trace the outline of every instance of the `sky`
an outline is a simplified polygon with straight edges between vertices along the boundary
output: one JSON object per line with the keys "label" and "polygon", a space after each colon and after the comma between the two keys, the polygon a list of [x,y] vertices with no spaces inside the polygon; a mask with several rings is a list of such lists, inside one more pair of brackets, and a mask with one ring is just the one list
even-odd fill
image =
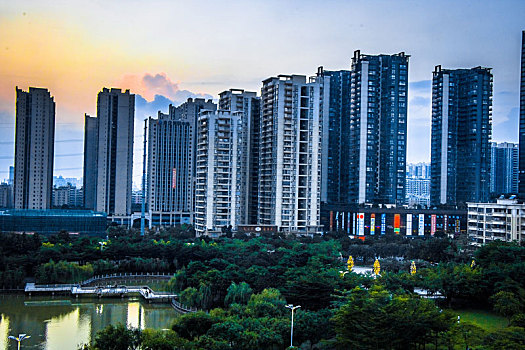
{"label": "sky", "polygon": [[49,88],[56,103],[56,121],[54,174],[66,177],[81,177],[83,162],[83,133],[84,113],[96,116],[96,96],[103,87],[129,89],[136,94],[136,121],[134,147],[134,184],[139,185],[142,171],[143,119],[157,115],[158,109],[166,112],[170,103],[177,105],[192,97],[218,98],[220,92],[231,87],[260,92],[261,80],[280,74],[314,75],[319,65],[329,70],[348,69],[355,49],[367,54],[393,54],[403,51],[410,56],[407,162],[430,161],[431,80],[434,67],[453,68],[491,67],[494,75],[493,120],[493,141],[518,142],[519,80],[521,30],[525,30],[525,0],[476,1],[371,0],[229,1],[137,1],[90,1],[58,0],[48,1],[0,0],[0,181],[8,176],[8,169],[14,159],[15,86],[26,90],[30,86]]}

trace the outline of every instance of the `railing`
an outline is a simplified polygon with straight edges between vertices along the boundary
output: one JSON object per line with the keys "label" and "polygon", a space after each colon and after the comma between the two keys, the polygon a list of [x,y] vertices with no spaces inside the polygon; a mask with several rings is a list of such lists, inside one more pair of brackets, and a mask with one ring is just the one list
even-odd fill
{"label": "railing", "polygon": [[142,273],[139,272],[135,273],[117,273],[102,275],[94,276],[80,283],[81,285],[85,285],[95,281],[107,279],[126,278],[150,277],[163,278],[171,278],[173,275],[173,273],[156,272],[152,272]]}
{"label": "railing", "polygon": [[172,306],[178,311],[182,312],[183,313],[197,312],[198,310],[197,308],[193,307],[186,306],[178,302],[174,299],[172,299],[171,302]]}

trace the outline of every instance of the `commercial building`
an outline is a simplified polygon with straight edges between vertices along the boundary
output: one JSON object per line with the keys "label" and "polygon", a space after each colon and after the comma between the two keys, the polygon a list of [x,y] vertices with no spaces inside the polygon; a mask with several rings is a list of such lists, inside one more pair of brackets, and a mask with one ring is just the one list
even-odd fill
{"label": "commercial building", "polygon": [[305,76],[295,75],[281,75],[264,80],[261,92],[262,105],[259,164],[259,202],[258,225],[275,225],[281,231],[306,232],[320,232],[320,195],[327,178],[321,174],[323,154],[327,148],[327,138],[322,135],[328,128],[330,78],[319,74],[307,81]]}
{"label": "commercial building", "polygon": [[131,211],[131,201],[133,154],[135,103],[135,95],[128,90],[124,92],[119,89],[112,88],[110,89],[104,88],[98,93],[97,104],[97,119],[85,115],[84,176],[84,186],[85,204],[87,208],[94,208],[100,212],[104,212],[110,215],[129,215]]}
{"label": "commercial building", "polygon": [[195,209],[195,230],[198,235],[207,235],[215,237],[226,230],[236,230],[238,225],[245,223],[247,214],[246,179],[246,158],[248,130],[245,126],[244,112],[216,111],[202,111],[198,119],[197,168],[197,175],[195,191],[196,202]]}
{"label": "commercial building", "polygon": [[407,175],[406,173],[407,178],[428,179],[432,178],[431,177],[431,167],[430,163],[418,163],[414,164],[408,164],[407,167]]}
{"label": "commercial building", "polygon": [[352,59],[350,95],[351,100],[348,142],[349,158],[348,170],[349,176],[348,203],[380,203],[405,204],[407,119],[408,69],[409,56],[403,52],[393,55],[365,55],[356,50]]}
{"label": "commercial building", "polygon": [[391,205],[366,206],[348,205],[322,205],[321,221],[325,231],[343,232],[354,238],[366,239],[367,236],[382,235],[399,235],[415,237],[433,236],[437,234],[455,236],[466,232],[467,226],[467,210],[417,209],[413,209]]}
{"label": "commercial building", "polygon": [[47,89],[30,87],[27,93],[16,87],[16,124],[15,147],[14,193],[15,208],[22,209],[51,209],[54,151],[55,117],[55,101]]}
{"label": "commercial building", "polygon": [[219,109],[224,111],[239,112],[243,113],[242,119],[243,137],[242,153],[244,168],[242,171],[245,172],[244,178],[246,182],[244,195],[247,197],[242,201],[245,203],[245,218],[243,224],[257,224],[258,205],[259,165],[259,156],[261,121],[261,98],[257,96],[255,92],[251,92],[240,89],[230,89],[219,94]]}
{"label": "commercial building", "polygon": [[15,209],[0,211],[0,232],[34,233],[43,234],[56,234],[63,230],[73,234],[100,235],[105,235],[107,224],[106,214],[104,213],[82,210],[62,210],[58,209],[42,210],[22,210]]}
{"label": "commercial building", "polygon": [[521,242],[525,241],[525,204],[520,203],[516,200],[516,196],[512,196],[507,200],[503,196],[495,203],[468,203],[468,233],[472,244],[478,246],[497,240],[508,241],[506,242],[515,241]]}
{"label": "commercial building", "polygon": [[517,194],[518,190],[519,148],[518,144],[503,142],[505,143],[491,143],[491,165],[490,188],[490,192],[497,195],[506,194]]}
{"label": "commercial building", "polygon": [[431,174],[431,204],[466,205],[467,202],[488,202],[490,189],[490,150],[492,107],[492,76],[491,69],[479,67],[468,69],[444,69],[436,65],[433,75],[432,102]]}
{"label": "commercial building", "polygon": [[70,184],[67,185],[53,188],[53,208],[61,208],[65,207],[70,208],[82,208],[84,203],[83,202],[83,189]]}
{"label": "commercial building", "polygon": [[195,173],[197,126],[197,120],[199,112],[204,109],[209,110],[216,110],[216,105],[212,101],[199,98],[189,99],[178,107],[170,105],[168,115],[159,111],[157,119],[148,118],[148,137],[147,190],[146,195],[149,217],[150,228],[154,226],[169,226],[194,222],[195,190]]}
{"label": "commercial building", "polygon": [[524,199],[525,197],[525,31],[522,31],[521,56],[521,67],[520,90],[520,113],[519,136],[519,193],[521,198]]}

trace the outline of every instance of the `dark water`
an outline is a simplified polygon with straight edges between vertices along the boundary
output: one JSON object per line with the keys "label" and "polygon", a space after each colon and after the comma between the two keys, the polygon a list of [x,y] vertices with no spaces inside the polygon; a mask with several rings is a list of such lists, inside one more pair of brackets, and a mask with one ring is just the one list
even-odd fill
{"label": "dark water", "polygon": [[7,339],[9,335],[27,334],[32,337],[22,342],[22,349],[75,350],[78,344],[89,342],[99,330],[110,324],[124,323],[134,327],[159,329],[168,328],[178,315],[174,309],[168,304],[149,304],[138,298],[120,299],[102,299],[90,298],[76,299],[62,296],[50,297],[27,297],[23,295],[0,295],[0,350],[16,349],[16,341]]}

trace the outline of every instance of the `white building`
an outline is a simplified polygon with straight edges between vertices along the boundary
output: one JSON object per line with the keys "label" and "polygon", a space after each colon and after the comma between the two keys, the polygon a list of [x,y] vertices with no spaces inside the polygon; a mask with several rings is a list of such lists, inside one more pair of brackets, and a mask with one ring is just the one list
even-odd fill
{"label": "white building", "polygon": [[170,105],[168,115],[158,111],[158,119],[148,118],[148,131],[147,190],[146,194],[148,211],[150,217],[149,224],[150,228],[154,226],[170,226],[184,224],[192,224],[194,220],[195,188],[196,138],[197,118],[201,110],[216,110],[216,105],[212,101],[199,98],[194,99],[189,98],[186,102],[177,107]]}
{"label": "white building", "polygon": [[96,211],[105,212],[109,215],[129,215],[131,211],[132,183],[135,101],[135,95],[128,90],[124,92],[119,89],[112,88],[110,89],[105,88],[98,94],[97,105],[97,118],[86,116],[84,164],[84,194],[86,198],[86,208],[94,207]]}
{"label": "white building", "polygon": [[[322,155],[328,151],[328,137],[323,137],[323,133],[328,131],[329,101],[329,77],[318,76],[310,78],[308,83],[305,76],[295,75],[280,75],[264,80],[261,93],[262,103],[259,166],[259,204],[258,223],[264,225],[276,225],[280,231],[311,233],[321,231],[320,216],[321,189],[326,186],[327,176],[327,158]],[[323,159],[326,163],[322,166]]]}
{"label": "white building", "polygon": [[198,119],[198,133],[197,146],[195,200],[195,228],[197,235],[203,235],[218,236],[225,227],[235,231],[238,224],[244,223],[246,219],[246,185],[246,174],[244,170],[246,165],[244,154],[247,150],[245,141],[246,135],[245,123],[242,112],[220,111],[202,111]]}
{"label": "white building", "polygon": [[515,199],[515,196],[511,196],[510,199],[499,198],[496,203],[468,203],[468,234],[472,244],[478,246],[495,240],[512,241],[525,241],[522,232],[525,232],[525,204],[520,203]]}
{"label": "white building", "polygon": [[16,209],[51,209],[53,174],[54,148],[55,120],[55,102],[48,89],[30,87],[27,93],[16,87],[16,125],[15,148],[14,193],[14,204]]}

